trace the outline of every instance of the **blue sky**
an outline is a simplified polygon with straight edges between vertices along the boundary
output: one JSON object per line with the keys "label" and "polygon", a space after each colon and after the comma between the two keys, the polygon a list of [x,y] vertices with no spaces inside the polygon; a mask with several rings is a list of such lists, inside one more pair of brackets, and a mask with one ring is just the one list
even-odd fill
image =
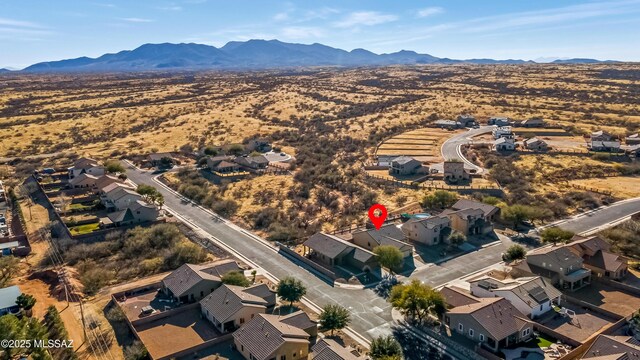
{"label": "blue sky", "polygon": [[177,42],[193,42],[221,46],[228,41],[258,38],[304,43],[320,43],[345,49],[363,48],[380,53],[407,49],[442,57],[457,58],[536,59],[548,57],[580,57],[640,61],[640,0],[580,1],[468,0],[431,1],[405,0],[336,0],[314,1],[234,0],[175,0],[171,1],[121,0],[1,0],[0,5],[0,67],[21,68],[37,62],[84,56],[96,57],[104,53],[134,48],[145,43]]}

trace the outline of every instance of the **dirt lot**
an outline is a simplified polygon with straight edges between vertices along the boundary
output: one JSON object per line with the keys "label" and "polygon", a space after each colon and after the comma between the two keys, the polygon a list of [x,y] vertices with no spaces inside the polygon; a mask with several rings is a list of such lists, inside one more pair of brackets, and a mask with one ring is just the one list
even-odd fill
{"label": "dirt lot", "polygon": [[437,163],[443,161],[440,150],[442,143],[455,134],[463,130],[455,131],[451,131],[435,128],[426,128],[424,129],[412,130],[396,136],[384,141],[378,149],[376,155],[404,155],[411,156],[418,160],[428,163]]}
{"label": "dirt lot", "polygon": [[574,297],[600,307],[606,310],[620,315],[621,316],[627,316],[640,309],[640,297],[637,296],[594,281],[590,285],[579,290],[574,293]]}
{"label": "dirt lot", "polygon": [[201,314],[199,308],[194,308],[169,317],[153,321],[138,327],[137,331],[140,338],[153,358],[159,358],[196,345],[220,336],[207,319],[201,318]]}
{"label": "dirt lot", "polygon": [[570,183],[590,188],[594,188],[599,190],[612,192],[615,197],[624,198],[631,198],[640,196],[640,177],[621,176],[619,177],[614,177],[600,178],[576,180],[571,181]]}

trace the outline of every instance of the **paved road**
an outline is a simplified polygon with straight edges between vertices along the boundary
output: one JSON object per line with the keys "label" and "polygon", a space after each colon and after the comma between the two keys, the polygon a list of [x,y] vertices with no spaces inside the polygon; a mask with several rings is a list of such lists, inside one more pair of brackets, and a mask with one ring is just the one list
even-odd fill
{"label": "paved road", "polygon": [[624,200],[605,207],[600,208],[595,210],[577,215],[571,218],[553,223],[552,226],[558,226],[566,230],[569,230],[575,233],[588,235],[597,231],[605,229],[627,219],[634,213],[640,212],[640,198],[635,198]]}
{"label": "paved road", "polygon": [[391,309],[389,304],[370,290],[350,290],[335,288],[292,262],[268,246],[243,232],[234,226],[218,220],[208,212],[197,206],[183,200],[174,193],[160,186],[153,181],[153,175],[149,172],[142,171],[126,165],[128,178],[137,184],[146,184],[154,186],[163,194],[165,201],[165,207],[170,209],[216,238],[223,243],[249,259],[276,278],[281,278],[290,275],[301,279],[307,286],[307,299],[321,307],[327,304],[336,303],[350,309],[352,316],[351,328],[358,333],[370,339],[390,333]]}
{"label": "paved road", "polygon": [[458,159],[465,163],[467,169],[476,170],[477,173],[482,173],[484,169],[474,164],[463,156],[460,150],[461,145],[471,142],[473,137],[476,136],[491,132],[496,127],[492,125],[486,126],[486,125],[476,129],[471,129],[463,133],[456,134],[443,143],[441,150],[442,157],[446,160],[453,159]]}

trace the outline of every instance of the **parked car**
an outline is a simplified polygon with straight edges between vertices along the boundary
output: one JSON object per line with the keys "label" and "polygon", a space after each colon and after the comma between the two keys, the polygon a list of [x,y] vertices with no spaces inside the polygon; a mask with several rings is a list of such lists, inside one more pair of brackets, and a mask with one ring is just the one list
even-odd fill
{"label": "parked car", "polygon": [[54,174],[56,172],[55,169],[51,168],[44,168],[42,171],[42,173],[52,175],[50,174]]}

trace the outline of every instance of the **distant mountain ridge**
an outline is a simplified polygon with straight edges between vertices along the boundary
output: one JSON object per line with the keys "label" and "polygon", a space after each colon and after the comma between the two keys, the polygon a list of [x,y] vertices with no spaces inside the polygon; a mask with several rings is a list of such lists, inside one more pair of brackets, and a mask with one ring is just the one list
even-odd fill
{"label": "distant mountain ridge", "polygon": [[[534,61],[481,59],[458,60],[438,57],[406,50],[387,54],[377,54],[364,49],[356,49],[348,51],[316,43],[308,45],[282,42],[277,40],[249,40],[244,42],[232,41],[219,48],[207,45],[191,43],[179,43],[145,44],[133,50],[126,50],[93,58],[83,57],[72,59],[37,63],[21,70],[27,72],[74,72],[137,71],[179,69],[260,69],[307,66],[371,66],[405,64],[454,64],[463,63],[486,64],[515,64],[534,63]],[[591,59],[556,60],[554,63],[584,63],[599,62]]]}

